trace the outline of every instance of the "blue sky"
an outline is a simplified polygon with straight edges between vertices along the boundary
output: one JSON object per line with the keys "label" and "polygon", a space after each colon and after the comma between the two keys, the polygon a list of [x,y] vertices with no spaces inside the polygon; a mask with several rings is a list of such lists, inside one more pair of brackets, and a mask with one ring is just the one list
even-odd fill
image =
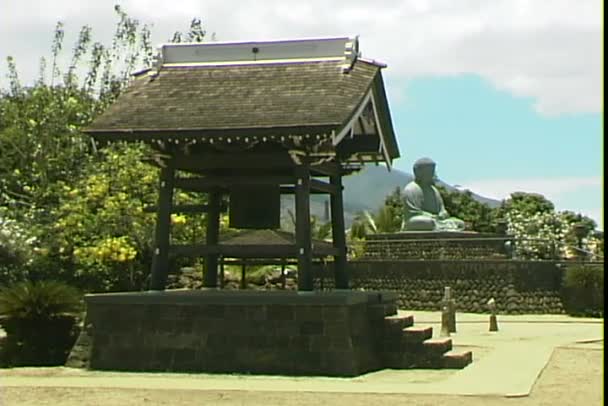
{"label": "blue sky", "polygon": [[603,187],[601,178],[603,162],[602,116],[598,113],[575,113],[546,116],[534,111],[534,98],[515,97],[508,92],[499,90],[477,75],[459,75],[448,77],[431,77],[412,80],[404,86],[387,86],[394,91],[400,92],[392,103],[392,113],[403,157],[395,163],[395,168],[410,172],[413,162],[419,157],[430,156],[438,163],[438,175],[446,182],[462,186],[489,197],[502,198],[515,191],[539,192],[552,200],[559,209],[585,212],[599,221]]}
{"label": "blue sky", "polygon": [[[386,62],[388,66],[384,73],[394,121],[403,157],[394,166],[409,173],[413,160],[427,155],[437,161],[440,178],[452,184],[457,184],[489,197],[504,198],[515,190],[542,193],[555,203],[558,209],[582,212],[600,222],[603,204],[602,0],[377,0],[373,2],[366,0],[267,0],[263,2],[246,0],[121,0],[83,4],[77,0],[22,0],[3,3],[0,15],[0,60],[14,55],[23,81],[31,83],[37,75],[39,57],[49,55],[53,29],[57,21],[64,21],[66,33],[65,48],[69,51],[81,26],[92,25],[94,39],[107,43],[111,40],[116,20],[112,5],[118,2],[130,16],[152,26],[153,44],[165,43],[176,30],[185,30],[193,17],[201,17],[206,30],[221,41],[359,35],[362,56]],[[0,64],[0,85],[6,86],[6,64]]]}

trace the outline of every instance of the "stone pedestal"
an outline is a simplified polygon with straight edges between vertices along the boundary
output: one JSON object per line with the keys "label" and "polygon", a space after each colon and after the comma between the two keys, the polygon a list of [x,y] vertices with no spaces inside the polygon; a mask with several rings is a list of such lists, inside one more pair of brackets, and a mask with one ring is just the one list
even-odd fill
{"label": "stone pedestal", "polygon": [[405,260],[412,259],[425,260],[432,259],[436,260],[445,259],[504,259],[511,255],[506,245],[512,241],[514,237],[493,233],[481,233],[466,231],[409,231],[407,232],[374,234],[366,236],[364,259],[373,260]]}
{"label": "stone pedestal", "polygon": [[345,291],[331,292],[178,291],[99,294],[86,296],[87,314],[85,323],[91,339],[90,368],[108,370],[177,371],[306,375],[354,376],[384,367],[378,351],[377,333],[373,327],[382,324],[385,317],[396,313],[396,295],[391,293]]}

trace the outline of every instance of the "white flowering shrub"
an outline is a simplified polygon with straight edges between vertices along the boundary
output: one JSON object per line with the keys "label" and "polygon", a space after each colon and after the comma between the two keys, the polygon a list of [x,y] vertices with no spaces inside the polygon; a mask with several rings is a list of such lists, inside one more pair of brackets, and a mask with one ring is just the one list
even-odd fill
{"label": "white flowering shrub", "polygon": [[0,210],[0,285],[6,284],[18,280],[25,271],[25,267],[32,261],[35,253],[35,246],[36,238],[21,224],[15,220],[7,217]]}
{"label": "white flowering shrub", "polygon": [[[552,211],[537,213],[529,215],[513,209],[506,214],[506,218],[508,226],[508,233],[516,237],[515,257],[525,259],[542,259],[571,258],[577,255],[576,250],[577,241],[574,235],[574,227],[576,223],[572,218],[565,213]],[[593,250],[592,240],[589,236],[582,239],[582,248],[588,251]]]}

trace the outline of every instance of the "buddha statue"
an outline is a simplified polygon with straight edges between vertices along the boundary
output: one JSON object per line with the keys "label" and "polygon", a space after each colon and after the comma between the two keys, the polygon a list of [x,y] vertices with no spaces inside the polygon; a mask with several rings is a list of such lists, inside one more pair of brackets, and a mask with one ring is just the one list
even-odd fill
{"label": "buddha statue", "polygon": [[436,178],[435,173],[436,163],[429,158],[421,158],[414,163],[413,169],[415,180],[406,185],[404,192],[404,205],[405,209],[402,229],[405,231],[459,231],[464,230],[465,226],[463,221],[457,218],[450,217],[444,206],[443,199],[434,184]]}

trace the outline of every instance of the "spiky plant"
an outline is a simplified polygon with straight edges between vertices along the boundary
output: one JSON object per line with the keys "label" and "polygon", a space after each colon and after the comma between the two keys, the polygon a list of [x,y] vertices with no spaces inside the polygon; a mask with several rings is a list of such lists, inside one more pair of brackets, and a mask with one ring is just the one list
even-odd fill
{"label": "spiky plant", "polygon": [[7,334],[7,338],[1,353],[2,364],[9,365],[63,365],[78,333],[77,322],[82,308],[80,293],[72,287],[61,282],[49,281],[41,282],[23,282],[13,285],[0,288],[0,324]]}
{"label": "spiky plant", "polygon": [[75,288],[60,282],[52,281],[30,282],[28,281],[0,288],[0,315],[2,318],[17,319],[44,319],[67,315],[77,315],[81,310],[81,295]]}

